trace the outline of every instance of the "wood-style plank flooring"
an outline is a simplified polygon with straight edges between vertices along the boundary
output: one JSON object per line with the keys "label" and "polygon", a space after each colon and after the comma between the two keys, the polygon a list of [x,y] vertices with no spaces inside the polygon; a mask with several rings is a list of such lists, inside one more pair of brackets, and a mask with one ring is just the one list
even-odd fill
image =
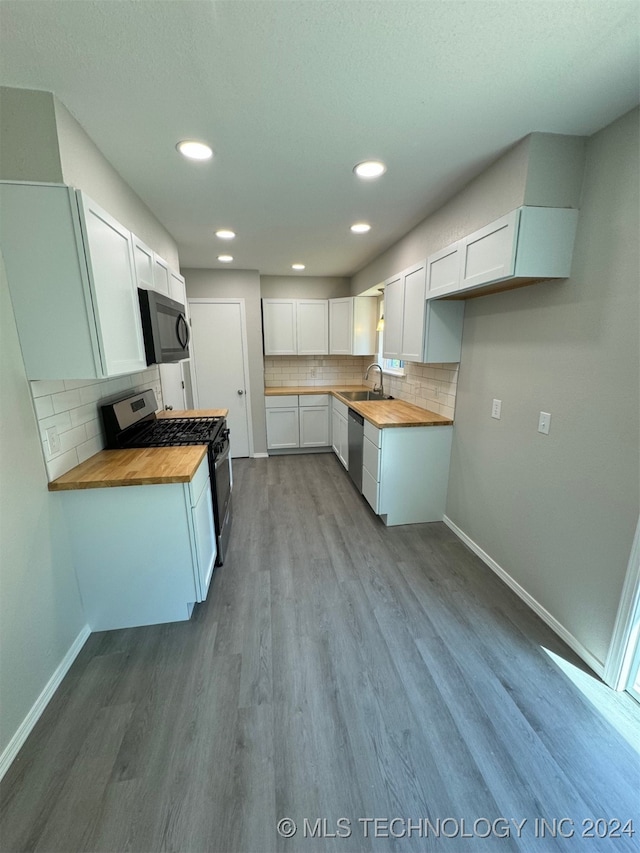
{"label": "wood-style plank flooring", "polygon": [[[207,602],[196,607],[192,621],[92,635],[0,786],[0,846],[3,851],[179,851],[183,853],[298,851],[587,851],[640,849],[640,756],[557,665],[549,651],[581,673],[589,672],[569,649],[441,523],[386,529],[367,507],[332,454],[235,461],[234,524],[228,560],[215,574]],[[590,819],[634,821],[635,837],[583,838]],[[640,718],[632,698],[610,693],[610,710],[632,727]],[[277,823],[285,817],[296,821],[297,833],[289,840],[278,834]],[[599,823],[593,833],[616,835],[616,823]]]}

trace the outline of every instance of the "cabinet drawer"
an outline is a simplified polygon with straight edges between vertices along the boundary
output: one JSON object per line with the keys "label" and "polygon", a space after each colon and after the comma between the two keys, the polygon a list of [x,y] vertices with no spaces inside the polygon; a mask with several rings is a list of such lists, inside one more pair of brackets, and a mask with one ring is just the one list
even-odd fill
{"label": "cabinet drawer", "polygon": [[188,484],[190,497],[191,506],[195,507],[206,485],[208,488],[209,474],[208,457],[205,456],[197,470],[193,478]]}
{"label": "cabinet drawer", "polygon": [[380,464],[381,452],[374,444],[365,437],[363,444],[363,468],[369,472],[376,481],[380,481]]}
{"label": "cabinet drawer", "polygon": [[379,514],[379,484],[371,475],[367,469],[363,467],[362,478],[362,494],[375,512]]}
{"label": "cabinet drawer", "polygon": [[329,394],[306,394],[304,395],[299,395],[299,407],[318,406],[328,406],[329,402]]}
{"label": "cabinet drawer", "polygon": [[348,406],[341,401],[333,397],[332,401],[333,411],[339,413],[345,420],[348,416]]}
{"label": "cabinet drawer", "polygon": [[298,406],[298,395],[276,395],[274,396],[265,396],[265,404],[266,408],[290,408]]}
{"label": "cabinet drawer", "polygon": [[378,429],[365,419],[364,426],[364,436],[377,447],[380,448],[381,446],[381,442],[382,430]]}

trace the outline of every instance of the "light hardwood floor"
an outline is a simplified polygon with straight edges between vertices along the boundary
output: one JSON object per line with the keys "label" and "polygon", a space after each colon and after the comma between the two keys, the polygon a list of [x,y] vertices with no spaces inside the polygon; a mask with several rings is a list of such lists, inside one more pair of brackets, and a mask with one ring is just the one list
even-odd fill
{"label": "light hardwood floor", "polygon": [[[575,655],[441,523],[385,529],[359,495],[333,455],[329,454],[235,461],[234,523],[228,560],[215,574],[207,602],[197,607],[192,621],[92,635],[0,786],[0,845],[3,851],[155,851],[261,853],[272,851],[466,851],[639,850],[639,755],[553,661],[549,651],[581,672],[588,672]],[[635,838],[583,839],[584,819],[635,820]],[[609,710],[632,727],[640,718],[632,698],[609,693]],[[275,829],[282,817],[296,821],[297,835],[285,840]],[[541,838],[541,819],[558,822],[563,836]]]}

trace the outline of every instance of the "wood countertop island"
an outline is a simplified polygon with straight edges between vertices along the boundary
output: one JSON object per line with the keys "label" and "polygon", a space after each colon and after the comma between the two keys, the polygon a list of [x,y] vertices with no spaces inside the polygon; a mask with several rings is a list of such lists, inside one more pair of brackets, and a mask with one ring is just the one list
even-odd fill
{"label": "wood countertop island", "polygon": [[59,491],[173,483],[186,483],[191,481],[207,452],[206,445],[112,450],[101,451],[48,484],[49,491]]}
{"label": "wood countertop island", "polygon": [[398,399],[367,401],[352,401],[342,396],[340,391],[367,391],[372,390],[365,386],[335,385],[327,386],[269,387],[264,389],[265,396],[329,394],[360,414],[373,425],[380,429],[399,427],[447,426],[453,424],[453,420],[442,415]]}

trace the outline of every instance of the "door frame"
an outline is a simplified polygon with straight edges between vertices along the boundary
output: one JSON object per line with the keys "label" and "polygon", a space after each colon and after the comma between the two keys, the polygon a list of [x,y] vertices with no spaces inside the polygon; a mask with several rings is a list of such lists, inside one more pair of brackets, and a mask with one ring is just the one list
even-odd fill
{"label": "door frame", "polygon": [[632,635],[636,615],[640,600],[640,517],[636,529],[628,565],[611,641],[605,663],[603,678],[606,684],[618,691],[622,691],[626,689],[634,656],[635,646]]}
{"label": "door frame", "polygon": [[[191,304],[239,304],[240,312],[242,339],[242,347],[244,382],[244,392],[246,403],[246,414],[249,458],[254,458],[253,422],[251,400],[250,375],[249,366],[245,301],[245,297],[189,297],[187,301]],[[199,388],[197,370],[197,349],[194,345],[192,337],[190,346],[193,350],[191,361],[192,379],[192,389],[195,407],[199,409]]]}

